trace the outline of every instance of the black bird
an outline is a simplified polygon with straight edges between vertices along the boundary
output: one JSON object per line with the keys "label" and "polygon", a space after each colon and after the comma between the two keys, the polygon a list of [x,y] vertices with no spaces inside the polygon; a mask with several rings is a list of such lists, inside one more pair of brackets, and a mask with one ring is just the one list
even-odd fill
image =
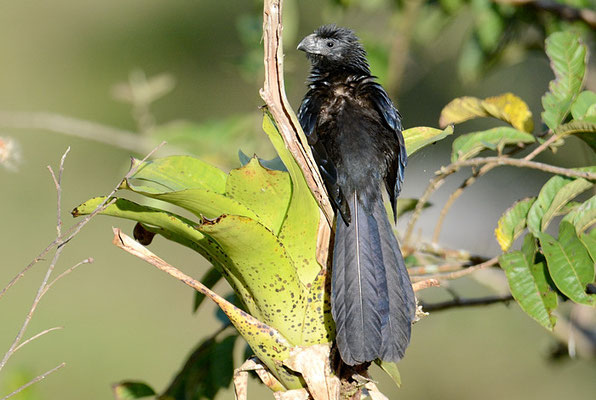
{"label": "black bird", "polygon": [[401,116],[382,87],[371,74],[365,51],[352,30],[331,25],[325,25],[303,39],[297,49],[304,51],[312,66],[308,81],[309,89],[302,102],[298,116],[307,137],[332,202],[337,213],[333,254],[332,287],[332,313],[336,326],[336,340],[342,360],[349,365],[361,364],[377,359],[396,362],[403,357],[410,340],[411,327],[416,307],[415,298],[404,261],[383,203],[383,182],[388,193],[395,214],[396,203],[404,177],[407,156],[402,134]]}

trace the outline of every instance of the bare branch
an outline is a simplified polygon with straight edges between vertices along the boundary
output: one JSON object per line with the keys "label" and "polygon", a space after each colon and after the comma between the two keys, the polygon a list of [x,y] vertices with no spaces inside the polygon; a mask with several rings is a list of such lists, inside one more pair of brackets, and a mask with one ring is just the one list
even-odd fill
{"label": "bare branch", "polygon": [[53,327],[55,328],[50,328],[43,331],[35,335],[19,344],[14,350],[14,352],[18,351],[21,348],[27,344],[44,335],[50,332],[63,329],[63,327]]}
{"label": "bare branch", "polygon": [[93,263],[95,259],[91,258],[86,258],[88,259],[83,260],[69,268],[56,277],[56,278],[47,285],[46,290],[46,291],[50,289],[54,284],[65,276],[69,274],[79,267],[80,266],[84,264]]}
{"label": "bare branch", "polygon": [[414,292],[415,292],[431,287],[436,287],[440,286],[440,282],[436,279],[425,279],[427,280],[423,280],[413,283],[412,285]]}
{"label": "bare branch", "polygon": [[418,277],[412,277],[412,282],[419,282],[430,278],[434,278],[440,280],[452,280],[460,278],[468,275],[479,270],[486,269],[494,266],[498,264],[498,257],[494,257],[479,264],[472,266],[462,270],[444,274],[437,274],[428,276]]}
{"label": "bare branch", "polygon": [[44,379],[49,375],[66,365],[67,364],[63,362],[54,368],[38,376],[24,385],[19,388],[15,391],[9,394],[1,399],[0,400],[5,400],[17,394],[28,387]]}
{"label": "bare branch", "polygon": [[317,260],[325,268],[327,264],[330,232],[334,214],[316,163],[306,139],[294,112],[286,97],[283,74],[282,17],[282,11],[283,0],[268,0],[264,1],[263,28],[265,76],[264,86],[259,92],[273,118],[286,146],[301,169],[305,179],[323,214],[325,223],[321,220],[318,234]]}
{"label": "bare branch", "polygon": [[508,303],[513,300],[513,295],[506,295],[504,296],[489,296],[480,298],[464,299],[457,297],[451,300],[443,302],[426,304],[422,302],[422,307],[424,311],[429,312],[444,311],[453,308],[459,308],[481,306],[499,303]]}

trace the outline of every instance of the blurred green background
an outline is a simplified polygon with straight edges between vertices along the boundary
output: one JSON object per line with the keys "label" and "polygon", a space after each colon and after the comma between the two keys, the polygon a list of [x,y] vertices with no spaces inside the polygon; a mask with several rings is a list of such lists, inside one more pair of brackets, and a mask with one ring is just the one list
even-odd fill
{"label": "blurred green background", "polygon": [[[111,90],[115,83],[127,81],[132,70],[141,70],[149,77],[166,72],[176,79],[173,91],[150,106],[157,126],[178,120],[194,121],[187,135],[176,136],[164,128],[156,135],[177,145],[166,151],[191,151],[227,170],[237,166],[237,149],[269,158],[274,154],[260,130],[261,44],[261,2],[254,1],[129,0],[104,2],[7,0],[0,3],[0,112],[45,111],[96,122],[128,131],[138,131],[129,105],[115,100]],[[111,245],[111,225],[131,232],[133,224],[99,216],[67,246],[56,270],[61,271],[90,256],[96,260],[59,282],[42,300],[26,336],[54,326],[64,326],[65,330],[53,332],[18,351],[0,374],[0,396],[65,360],[67,366],[15,399],[110,399],[110,384],[123,379],[144,380],[160,391],[170,382],[195,344],[220,326],[211,303],[192,314],[193,293],[189,288]],[[404,386],[398,391],[382,373],[375,374],[383,391],[396,399],[528,399],[589,398],[596,390],[596,364],[587,360],[550,361],[554,338],[512,304],[437,313],[416,324],[408,356],[399,364]],[[0,118],[0,137],[15,139],[21,151],[17,171],[0,168],[1,288],[51,242],[55,234],[56,196],[47,165],[56,167],[67,146],[72,147],[64,171],[62,214],[66,225],[72,223],[69,210],[90,197],[109,193],[127,171],[130,155],[144,156],[118,147],[39,129],[18,129]],[[462,83],[460,54],[475,20],[473,6],[446,20],[438,35],[432,36],[432,20],[421,18],[429,26],[411,30],[415,38],[404,57],[405,74],[392,95],[405,118],[404,126],[437,126],[440,109],[453,98],[461,95],[489,96],[511,91],[528,102],[538,122],[541,98],[552,75],[541,49],[513,52],[488,68],[478,81]],[[381,48],[388,45],[396,23],[385,0],[362,2],[346,9],[329,1],[286,1],[286,91],[296,108],[304,92],[308,65],[302,54],[294,50],[298,40],[322,23],[335,22],[355,28],[368,46],[374,71],[386,82],[388,58]],[[488,256],[498,255],[498,246],[491,233],[498,217],[515,200],[535,193],[548,176],[544,174],[506,169],[494,171],[468,191],[453,207],[440,240],[444,245]],[[0,355],[9,347],[24,318],[47,266],[47,261],[39,264],[0,300]],[[435,169],[449,162],[449,139],[410,159],[403,197],[419,197]],[[150,248],[172,264],[199,278],[209,265],[188,249],[157,239]],[[595,157],[570,138],[568,145],[544,160],[567,166],[583,165]],[[451,285],[466,295],[481,295],[488,290],[475,280]],[[459,174],[460,181],[451,178],[431,201],[440,205],[466,174]],[[440,208],[434,207],[423,218],[424,235],[430,235]],[[249,398],[270,398],[268,391],[251,379]],[[427,301],[447,299],[444,289],[430,289],[421,296]],[[484,126],[482,122],[470,122],[458,130],[464,132]],[[593,65],[587,87],[594,90],[595,75]],[[234,394],[229,390],[219,393],[219,399],[232,399]],[[236,346],[237,362],[241,361],[244,346]],[[225,295],[229,289],[221,283],[216,290]],[[149,136],[139,134],[139,144]]]}

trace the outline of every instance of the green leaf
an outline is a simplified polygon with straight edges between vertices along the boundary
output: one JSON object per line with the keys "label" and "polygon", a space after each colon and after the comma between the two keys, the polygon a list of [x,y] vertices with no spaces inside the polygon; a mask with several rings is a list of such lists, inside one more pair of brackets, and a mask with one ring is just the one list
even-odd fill
{"label": "green leaf", "polygon": [[389,375],[397,386],[397,387],[401,387],[401,376],[398,369],[397,364],[398,363],[392,362],[388,362],[377,359],[376,358],[375,362],[379,367]]}
{"label": "green leaf", "polygon": [[521,143],[531,143],[535,141],[534,135],[507,127],[499,127],[483,131],[475,132],[459,136],[453,143],[451,160],[453,162],[465,160],[473,157],[482,151],[487,149],[494,150],[500,149],[506,145],[515,145]]}
{"label": "green leaf", "polygon": [[580,239],[588,251],[593,262],[596,263],[596,238],[588,234],[583,233],[579,237]]}
{"label": "green leaf", "polygon": [[595,274],[594,268],[594,264],[587,250],[577,236],[574,227],[566,221],[562,221],[559,228],[559,236],[558,240],[545,233],[538,234],[543,252],[546,258],[549,271],[553,281],[559,290],[573,301],[577,303],[592,305],[596,304],[596,295],[588,295],[585,291],[587,284],[593,282]]}
{"label": "green leaf", "polygon": [[567,203],[581,193],[593,187],[592,183],[583,179],[575,179],[565,185],[556,193],[549,206],[543,214],[541,222],[541,231],[545,231],[549,223]]}
{"label": "green leaf", "polygon": [[[140,222],[146,230],[159,234],[168,239],[188,247],[202,255],[222,273],[235,291],[239,294],[252,315],[260,318],[260,314],[250,293],[245,289],[244,284],[239,278],[230,273],[234,262],[224,253],[219,245],[212,239],[199,231],[197,224],[183,217],[155,208],[140,205],[125,199],[117,199],[115,203],[107,207],[101,214],[108,215]],[[95,210],[97,206],[104,201],[106,197],[98,197],[85,202],[73,210],[73,216],[87,215]]]}
{"label": "green leaf", "polygon": [[532,114],[528,106],[522,99],[511,93],[506,93],[501,95],[487,98],[483,100],[475,97],[463,97],[455,99],[445,106],[441,112],[439,123],[441,127],[464,122],[468,120],[480,117],[493,117],[504,121],[510,124],[518,130],[525,132],[531,133],[533,129],[533,125]]}
{"label": "green leaf", "polygon": [[578,235],[584,232],[592,225],[596,222],[596,196],[593,196],[567,215],[563,220],[570,222],[575,226],[576,232]]}
{"label": "green leaf", "polygon": [[191,189],[169,192],[155,193],[143,191],[144,187],[139,188],[128,184],[126,188],[140,194],[159,200],[167,202],[187,210],[199,217],[216,218],[223,214],[228,214],[241,215],[259,221],[260,220],[256,213],[241,203],[234,199],[218,193],[203,189]]}
{"label": "green leaf", "polygon": [[550,287],[548,283],[548,274],[545,263],[541,262],[535,264],[534,259],[537,248],[535,239],[532,234],[528,234],[524,239],[522,251],[515,251],[503,254],[499,258],[499,263],[504,270],[507,277],[510,289],[513,296],[527,314],[543,326],[551,331],[554,327],[557,318],[551,314],[557,305],[557,294]]}
{"label": "green leaf", "polygon": [[554,130],[565,118],[569,112],[573,103],[578,95],[583,82],[585,73],[587,52],[586,47],[581,41],[578,35],[570,31],[563,31],[553,33],[546,39],[545,46],[546,53],[550,60],[552,69],[555,75],[555,79],[549,83],[549,90],[542,98],[542,103],[544,110],[541,117],[549,128]]}
{"label": "green leaf", "polygon": [[112,387],[115,399],[120,400],[137,399],[152,396],[156,394],[154,390],[148,385],[142,382],[134,381],[124,381],[113,385]]}
{"label": "green leaf", "polygon": [[[582,192],[593,186],[593,184],[583,179],[576,179],[568,177],[558,176],[554,176],[547,181],[543,186],[535,202],[528,213],[527,220],[528,229],[535,235],[546,228],[551,220],[565,205],[570,200]],[[587,167],[574,170],[596,172],[596,167]]]}
{"label": "green leaf", "polygon": [[526,219],[528,212],[536,199],[535,197],[531,198],[527,198],[514,203],[510,208],[505,211],[499,220],[494,233],[497,240],[503,252],[507,252],[513,243],[521,234],[526,226]]}
{"label": "green leaf", "polygon": [[261,224],[249,218],[233,215],[225,215],[213,221],[204,220],[198,229],[203,233],[214,239],[221,247],[222,251],[235,263],[228,265],[231,274],[243,282],[247,290],[251,293],[256,305],[262,316],[262,322],[274,327],[288,340],[293,344],[300,344],[301,329],[305,311],[303,288],[295,268],[283,245],[273,233]]}
{"label": "green leaf", "polygon": [[291,193],[291,185],[289,173],[267,169],[261,165],[255,156],[249,163],[242,167],[230,171],[226,186],[226,196],[233,199],[246,206],[258,216],[258,220],[277,235],[285,218],[290,201]]}
{"label": "green leaf", "polygon": [[410,156],[420,149],[443,139],[447,136],[453,134],[453,126],[448,126],[443,130],[427,127],[416,127],[404,130],[403,133],[407,154]]}
{"label": "green leaf", "polygon": [[560,136],[572,134],[578,135],[584,133],[592,134],[596,133],[596,123],[580,120],[575,120],[568,123],[560,125],[553,131]]}
{"label": "green leaf", "polygon": [[596,105],[596,93],[588,90],[580,93],[574,102],[571,107],[571,113],[574,120],[580,120],[587,116],[592,116],[596,115],[596,108],[593,106]]}
{"label": "green leaf", "polygon": [[310,284],[316,277],[321,269],[316,259],[316,252],[317,234],[320,215],[319,207],[304,178],[302,171],[285,145],[270,115],[266,112],[263,119],[263,128],[290,174],[292,185],[292,195],[286,217],[278,236],[290,257],[294,262],[301,281],[305,285]]}
{"label": "green leaf", "polygon": [[[221,280],[223,276],[219,270],[212,266],[203,276],[200,280],[202,284],[211,289]],[[196,290],[193,307],[193,312],[196,312],[202,303],[205,298],[205,295],[197,291]]]}
{"label": "green leaf", "polygon": [[149,160],[140,165],[141,160],[133,158],[131,169],[139,165],[137,172],[132,175],[127,182],[123,182],[124,188],[128,184],[140,192],[155,193],[159,193],[170,192],[189,189],[203,189],[223,194],[225,190],[227,175],[219,169],[196,158],[188,156],[171,156],[154,160]]}

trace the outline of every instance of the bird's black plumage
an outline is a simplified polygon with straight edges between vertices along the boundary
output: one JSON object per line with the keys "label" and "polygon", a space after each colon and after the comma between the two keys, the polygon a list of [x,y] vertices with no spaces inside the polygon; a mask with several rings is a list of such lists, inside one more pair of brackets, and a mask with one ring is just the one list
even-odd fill
{"label": "bird's black plumage", "polygon": [[307,137],[337,214],[333,256],[332,287],[332,312],[336,327],[336,341],[343,361],[351,366],[378,359],[396,362],[402,358],[410,340],[411,324],[415,314],[415,298],[400,250],[383,204],[382,196],[383,184],[388,192],[394,212],[403,180],[407,157],[402,133],[401,116],[382,87],[371,74],[364,50],[352,30],[327,24],[303,39],[297,48],[305,52],[312,66],[308,81],[309,89],[302,102],[298,117]]}

